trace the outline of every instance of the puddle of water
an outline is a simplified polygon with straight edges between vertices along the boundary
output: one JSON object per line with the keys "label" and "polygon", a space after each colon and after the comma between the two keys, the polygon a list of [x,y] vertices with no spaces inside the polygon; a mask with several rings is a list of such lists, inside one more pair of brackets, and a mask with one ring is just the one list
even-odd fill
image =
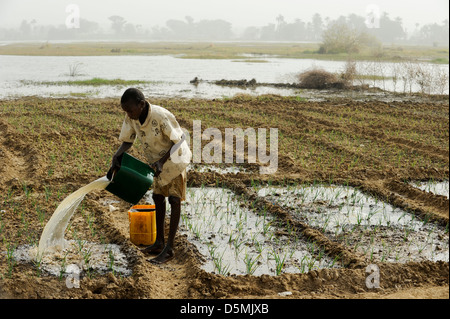
{"label": "puddle of water", "polygon": [[125,276],[129,276],[133,272],[129,268],[127,259],[125,254],[120,250],[120,246],[113,244],[101,244],[89,242],[82,240],[69,240],[64,244],[64,249],[58,250],[56,249],[43,255],[40,260],[36,260],[36,255],[38,247],[27,245],[19,246],[14,252],[13,256],[17,262],[28,263],[32,263],[40,268],[41,272],[47,274],[60,277],[64,277],[76,273],[82,276],[92,274],[104,274],[109,272]]}
{"label": "puddle of water", "polygon": [[402,262],[428,260],[436,261],[440,260],[449,261],[448,229],[435,224],[417,219],[414,215],[393,206],[377,199],[366,195],[358,190],[351,187],[327,185],[329,186],[317,185],[315,186],[275,187],[265,187],[257,188],[258,195],[272,202],[290,210],[295,218],[323,232],[326,236],[344,243],[348,247],[364,255],[372,260],[391,262]]}
{"label": "puddle of water", "polygon": [[241,275],[245,274],[260,275],[264,274],[275,275],[282,273],[292,273],[307,272],[314,269],[339,267],[338,261],[327,256],[312,243],[306,242],[289,233],[289,229],[278,227],[277,223],[270,215],[263,213],[259,215],[244,207],[243,202],[233,193],[229,189],[207,187],[203,188],[188,188],[185,201],[182,208],[182,221],[180,225],[180,232],[188,236],[188,240],[196,246],[198,250],[205,258],[205,262],[202,267],[206,271],[227,275],[232,274]]}
{"label": "puddle of water", "polygon": [[427,192],[433,193],[433,194],[445,196],[449,199],[449,181],[439,182],[434,182],[431,181],[427,182],[415,182],[411,183],[411,185]]}
{"label": "puddle of water", "polygon": [[230,174],[245,173],[248,171],[243,167],[238,165],[226,166],[203,165],[198,165],[192,166],[192,164],[188,166],[187,171],[192,170],[203,173],[204,172],[216,172],[220,174]]}

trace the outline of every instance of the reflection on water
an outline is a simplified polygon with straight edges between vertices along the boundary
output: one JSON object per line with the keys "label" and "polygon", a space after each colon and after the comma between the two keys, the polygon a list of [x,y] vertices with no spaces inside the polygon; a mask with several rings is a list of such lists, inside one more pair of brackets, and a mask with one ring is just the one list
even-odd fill
{"label": "reflection on water", "polygon": [[[331,72],[341,72],[345,66],[345,61],[325,61],[305,59],[287,59],[268,57],[264,57],[265,63],[253,63],[246,60],[234,60],[184,59],[172,56],[17,56],[0,56],[0,98],[34,95],[46,97],[61,96],[120,97],[125,86],[114,86],[110,85],[94,86],[42,85],[37,82],[55,82],[90,79],[97,77],[107,79],[139,80],[151,82],[138,85],[147,96],[162,97],[209,98],[230,97],[238,93],[246,93],[254,95],[267,94],[291,95],[296,93],[296,89],[283,89],[268,87],[258,87],[250,89],[233,88],[216,86],[208,82],[224,79],[230,80],[245,79],[249,80],[254,78],[257,82],[270,83],[291,83],[295,81],[295,74],[314,67],[319,67]],[[70,76],[70,67],[79,64],[77,76]],[[385,80],[382,86],[389,90],[392,86],[391,80]],[[195,86],[189,82],[196,77],[204,81]],[[448,74],[448,64],[443,66]]]}

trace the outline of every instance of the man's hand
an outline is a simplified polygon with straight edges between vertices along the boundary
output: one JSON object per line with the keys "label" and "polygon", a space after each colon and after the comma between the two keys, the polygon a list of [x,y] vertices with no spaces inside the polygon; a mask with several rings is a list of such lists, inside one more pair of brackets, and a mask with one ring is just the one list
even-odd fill
{"label": "man's hand", "polygon": [[115,173],[119,170],[121,166],[121,162],[123,155],[124,154],[117,156],[118,155],[114,155],[112,161],[111,166],[107,174],[107,178],[110,180],[112,180]]}
{"label": "man's hand", "polygon": [[163,166],[166,161],[170,158],[170,155],[177,151],[181,144],[185,139],[186,137],[184,133],[183,134],[180,141],[176,144],[172,144],[171,148],[167,151],[163,157],[154,163],[150,165],[149,165],[155,172],[155,177],[158,177],[162,171]]}
{"label": "man's hand", "polygon": [[161,160],[159,160],[149,166],[155,171],[155,175],[153,176],[158,177],[162,171],[163,166],[163,162],[162,164]]}
{"label": "man's hand", "polygon": [[107,174],[107,179],[112,180],[114,174],[120,169],[123,156],[124,152],[131,148],[132,144],[133,143],[128,143],[124,142],[113,156],[111,166]]}
{"label": "man's hand", "polygon": [[123,153],[119,155],[115,154],[112,159],[111,169],[116,170],[120,169],[121,166],[121,162],[123,157]]}

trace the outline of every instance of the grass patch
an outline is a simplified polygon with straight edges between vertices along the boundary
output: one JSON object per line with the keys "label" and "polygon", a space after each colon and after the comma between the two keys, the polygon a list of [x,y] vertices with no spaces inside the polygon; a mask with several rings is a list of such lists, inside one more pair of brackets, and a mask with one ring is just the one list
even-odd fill
{"label": "grass patch", "polygon": [[449,59],[447,58],[436,58],[434,59],[430,62],[437,64],[449,64]]}
{"label": "grass patch", "polygon": [[265,60],[259,60],[247,59],[245,60],[234,60],[231,62],[238,62],[253,63],[266,63],[269,61]]}
{"label": "grass patch", "polygon": [[364,80],[376,81],[387,80],[391,80],[394,78],[391,76],[386,76],[370,74],[357,74],[355,77],[355,79]]}
{"label": "grass patch", "polygon": [[85,98],[90,96],[93,94],[89,92],[70,92],[70,96],[75,97]]}

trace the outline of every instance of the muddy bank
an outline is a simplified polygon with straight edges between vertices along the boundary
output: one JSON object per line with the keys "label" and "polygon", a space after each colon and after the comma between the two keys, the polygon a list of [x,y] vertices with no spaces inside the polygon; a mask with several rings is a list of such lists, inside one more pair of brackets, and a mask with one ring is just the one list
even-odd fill
{"label": "muddy bank", "polygon": [[311,88],[296,82],[288,83],[274,83],[258,82],[254,79],[249,80],[245,79],[235,80],[224,79],[213,81],[202,80],[196,77],[189,82],[196,86],[202,83],[208,83],[225,87],[233,87],[245,89],[251,91],[258,87],[270,87],[284,89],[291,89],[293,94],[303,99],[313,101],[331,101],[337,99],[349,99],[363,101],[381,101],[392,102],[405,101],[442,103],[447,105],[448,101],[448,95],[438,95],[415,93],[403,93],[393,92],[376,87],[370,86],[366,84],[362,85],[346,85],[338,83],[334,84],[326,85],[320,88]]}

